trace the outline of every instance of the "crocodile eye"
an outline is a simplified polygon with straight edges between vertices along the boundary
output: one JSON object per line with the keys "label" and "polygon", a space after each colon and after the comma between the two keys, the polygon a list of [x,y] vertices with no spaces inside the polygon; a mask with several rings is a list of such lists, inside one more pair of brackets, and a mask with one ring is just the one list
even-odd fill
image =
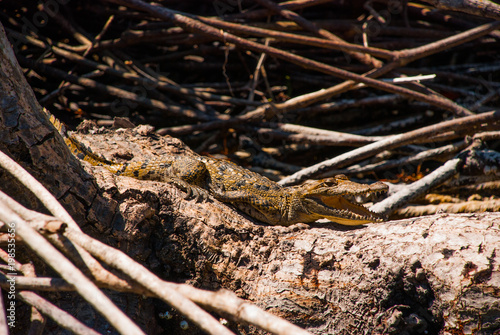
{"label": "crocodile eye", "polygon": [[336,175],[335,178],[343,180],[348,180],[347,176],[346,176],[343,174],[338,174],[340,175]]}

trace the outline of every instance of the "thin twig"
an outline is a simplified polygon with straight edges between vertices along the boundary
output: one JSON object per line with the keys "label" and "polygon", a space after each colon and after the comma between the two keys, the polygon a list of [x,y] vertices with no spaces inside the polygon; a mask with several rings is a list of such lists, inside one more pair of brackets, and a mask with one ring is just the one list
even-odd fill
{"label": "thin twig", "polygon": [[0,212],[0,220],[4,222],[16,222],[16,234],[23,238],[24,242],[28,246],[65,279],[69,283],[74,286],[78,293],[94,307],[98,311],[122,334],[144,334],[140,328],[136,325],[118,308],[113,304],[111,300],[107,297],[87,278],[68,260],[54,247],[27,223],[7,206],[4,202],[0,202],[2,209]]}
{"label": "thin twig", "polygon": [[433,149],[426,150],[409,157],[405,157],[371,164],[362,164],[352,165],[346,168],[342,169],[329,171],[326,173],[319,175],[318,178],[324,178],[336,175],[337,174],[353,174],[385,171],[391,168],[402,166],[413,165],[421,163],[421,162],[443,156],[448,156],[457,152],[463,149],[468,145],[466,141],[461,141],[456,143]]}
{"label": "thin twig", "polygon": [[[90,43],[85,51],[82,56],[85,58],[93,49],[97,42],[99,42],[104,33],[108,30],[109,27],[115,16],[111,15],[108,19],[100,33],[96,37],[92,42],[82,35],[84,37],[81,39],[85,40],[85,44]],[[40,99],[39,103],[44,106],[44,102],[51,100],[54,97],[61,94],[67,88],[72,84],[62,81],[57,89]],[[69,70],[67,74],[72,74],[76,70],[76,66]],[[59,20],[67,21],[58,13],[56,17]],[[42,4],[38,5],[46,10],[48,9]]]}
{"label": "thin twig", "polygon": [[17,163],[1,151],[0,152],[0,166],[10,173],[35,195],[41,202],[53,215],[61,220],[77,231],[81,231],[79,226],[51,193],[39,182]]}
{"label": "thin twig", "polygon": [[[145,86],[158,88],[160,90],[179,95],[183,97],[194,96],[192,95],[208,100],[218,100],[228,102],[237,105],[260,105],[263,103],[257,102],[250,102],[245,99],[234,98],[229,96],[219,95],[203,91],[198,91],[194,89],[185,88],[165,81],[165,77],[160,75],[158,79],[141,76],[131,72],[127,72],[116,68],[87,59],[78,54],[56,46],[55,45],[50,48],[56,54],[66,58],[79,64],[97,69],[103,72],[126,80],[138,82]],[[6,29],[10,35],[17,39],[25,41],[35,46],[42,48],[46,47],[43,42],[31,36],[26,36],[10,29]]]}
{"label": "thin twig", "polygon": [[[337,42],[342,45],[349,44],[332,33],[324,29],[319,28],[313,23],[294,12],[293,11],[281,8],[275,3],[269,0],[257,0],[255,1],[267,8],[276,14],[278,14],[296,23],[305,29],[323,38]],[[343,47],[341,50],[352,56],[357,59],[364,64],[369,65],[376,68],[381,66],[382,62],[367,55],[361,53],[355,52],[351,52]]]}
{"label": "thin twig", "polygon": [[72,83],[118,97],[146,107],[160,110],[165,112],[170,115],[189,118],[197,120],[213,120],[214,118],[208,116],[200,111],[184,107],[178,105],[168,104],[161,101],[142,96],[138,94],[108,85],[102,84],[91,79],[76,76],[67,73],[67,72],[36,62],[32,60],[19,56],[18,59],[21,64],[37,70],[48,75],[56,77]]}
{"label": "thin twig", "polygon": [[383,140],[359,148],[325,161],[304,169],[280,181],[280,185],[288,185],[297,183],[303,181],[308,178],[316,176],[331,169],[350,165],[357,161],[371,156],[384,150],[387,150],[407,144],[411,143],[417,139],[432,136],[441,132],[452,130],[464,129],[472,133],[475,126],[490,122],[498,122],[500,119],[500,111],[494,111],[478,115],[470,116],[443,122],[425,127],[405,133],[391,136]]}
{"label": "thin twig", "polygon": [[[238,318],[242,321],[253,324],[260,327],[265,330],[274,331],[283,327],[283,329],[294,330],[288,334],[309,334],[308,332],[281,319],[278,327],[268,325],[266,320],[275,318],[262,311],[257,316],[266,316],[262,320],[254,314],[248,314],[240,315],[237,306],[243,302],[241,299],[237,305],[227,304],[219,299],[214,300],[211,292],[204,291],[169,283],[161,280],[141,265],[134,262],[126,255],[120,251],[112,248],[79,232],[68,230],[63,234],[74,242],[82,246],[97,258],[109,265],[126,273],[138,283],[148,289],[158,297],[169,303],[180,312],[190,318],[197,317],[192,313],[200,311],[204,312],[197,307],[193,308],[187,301],[178,299],[180,293],[182,298],[185,296],[194,301],[196,301],[202,297],[204,302],[212,301],[212,304],[207,304],[207,307],[214,308],[214,304],[222,306],[223,312]],[[208,318],[197,322],[198,326],[211,327],[213,328],[201,328],[212,333],[221,334],[232,333],[215,321],[217,326],[208,324]],[[274,332],[277,334],[287,334],[286,332]]]}
{"label": "thin twig", "polygon": [[[129,292],[133,286],[133,283],[128,282],[127,279],[123,279],[112,273],[107,270],[84,249],[66,240],[61,239],[59,234],[49,234],[46,237],[50,242],[62,251],[73,260],[78,267],[88,275],[94,278],[99,287],[112,288],[118,291]],[[54,218],[28,209],[18,203],[4,193],[0,191],[0,201],[5,204],[18,215],[25,220],[31,222],[35,229],[43,229],[47,222],[53,222]],[[9,256],[0,248],[0,258],[7,262]],[[139,294],[145,294],[148,292],[140,287],[135,287],[135,292]],[[15,265],[17,270],[21,268],[21,264],[16,262]]]}
{"label": "thin twig", "polygon": [[[278,112],[284,112],[305,107],[319,101],[330,98],[335,95],[340,94],[349,90],[358,85],[356,81],[349,80],[340,84],[296,97],[280,104],[276,104],[272,106],[266,105],[261,106],[243,115],[224,121],[205,122],[198,125],[191,125],[166,128],[159,130],[159,134],[184,135],[196,131],[205,131],[222,127],[228,127],[236,124],[253,120],[260,120],[271,110]],[[447,38],[422,46],[412,49],[405,50],[397,52],[395,60],[374,71],[368,72],[363,76],[377,77],[389,72],[398,67],[424,57],[470,41],[486,34],[497,28],[500,23],[500,21],[495,24],[489,24],[474,28]],[[457,115],[470,115],[471,111],[463,110],[461,112],[457,110]]]}
{"label": "thin twig", "polygon": [[[251,307],[244,300],[234,297],[235,305],[228,303],[223,296],[206,291],[192,288],[186,285],[179,285],[163,281],[121,252],[91,238],[85,235],[74,232],[78,241],[71,240],[72,246],[78,250],[83,249],[77,241],[93,248],[105,262],[111,265],[119,265],[129,277],[135,278],[130,275],[130,271],[143,277],[137,280],[144,280],[124,287],[120,282],[114,281],[107,282],[102,280],[98,281],[99,286],[126,292],[131,292],[161,298],[170,295],[166,300],[167,302],[174,298],[173,307],[181,311],[186,311],[178,304],[186,300],[181,296],[171,291],[176,290],[182,294],[186,293],[188,298],[209,308],[229,315],[238,320],[260,327],[265,330],[283,335],[288,334],[310,334],[304,330],[291,324],[285,320],[276,317],[255,307]],[[28,289],[53,290],[58,289],[65,290],[74,289],[74,286],[61,279],[55,280],[43,278],[27,278],[21,277],[18,281],[19,289]],[[27,209],[10,198],[0,192],[0,202],[24,216],[23,219],[33,220],[32,224],[39,230],[44,229],[43,223],[55,219]],[[93,278],[101,278],[103,270],[96,266],[88,266]],[[59,234],[46,234],[47,238],[53,243],[59,239]],[[158,290],[149,290],[149,285],[141,284],[153,281],[153,286],[159,287],[160,295],[158,295]],[[7,253],[0,249],[0,258],[7,262],[9,257]],[[14,267],[18,270],[22,268],[21,263],[15,262]],[[225,328],[217,323],[216,332]],[[242,313],[241,310],[249,310],[253,313]],[[7,279],[0,276],[0,282]],[[271,325],[267,322],[274,319]],[[79,251],[79,254],[85,256],[83,252]],[[149,291],[145,291],[143,287],[147,287]],[[239,304],[245,308],[239,309]],[[194,306],[197,312],[198,307]],[[164,289],[168,289],[168,293]]]}
{"label": "thin twig", "polygon": [[214,292],[203,291],[188,285],[178,285],[178,291],[191,299],[200,305],[220,313],[229,314],[239,320],[241,320],[248,324],[254,325],[273,334],[282,335],[292,334],[297,335],[311,335],[311,333],[283,319],[266,312],[254,305],[244,300],[239,298],[233,293],[227,290],[221,290]]}
{"label": "thin twig", "polygon": [[[424,94],[366,77],[306,58],[272,47],[267,47],[261,44],[251,41],[243,39],[239,37],[212,27],[201,22],[179,14],[164,7],[154,6],[139,0],[106,0],[109,2],[115,3],[139,9],[147,12],[156,17],[174,22],[180,26],[190,31],[194,31],[211,36],[216,39],[226,43],[230,42],[240,47],[259,52],[264,52],[277,58],[285,60],[298,65],[344,79],[359,82],[375,88],[398,94],[434,105],[444,109],[463,114],[470,114],[469,110],[457,105],[449,100],[434,96],[428,96]],[[500,26],[500,21],[486,25],[492,30]]]}
{"label": "thin twig", "polygon": [[209,314],[179,293],[173,289],[143,266],[135,262],[128,256],[122,252],[112,248],[103,243],[91,238],[85,234],[72,230],[68,230],[63,234],[74,242],[83,247],[95,257],[115,268],[125,273],[139,284],[143,286],[198,325],[204,331],[210,334],[234,334],[223,326]]}
{"label": "thin twig", "polygon": [[[291,1],[286,1],[278,4],[280,8],[284,9],[293,10],[303,9],[309,7],[322,4],[329,3],[332,1],[330,0],[289,0]],[[225,15],[224,18],[228,20],[255,19],[258,19],[269,15],[269,11],[266,9],[257,9],[255,10],[250,10],[235,14]]]}
{"label": "thin twig", "polygon": [[[16,276],[15,279],[16,285],[16,289],[20,290],[39,291],[75,291],[75,288],[64,280],[60,278],[48,277],[34,277]],[[4,273],[0,273],[0,287],[7,288],[9,284],[7,280],[11,279],[11,276],[5,275]]]}

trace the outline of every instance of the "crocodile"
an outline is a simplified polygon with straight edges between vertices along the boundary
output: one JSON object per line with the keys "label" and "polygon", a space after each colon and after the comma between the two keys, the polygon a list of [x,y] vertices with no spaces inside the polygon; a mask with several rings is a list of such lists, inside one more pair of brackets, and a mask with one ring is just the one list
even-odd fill
{"label": "crocodile", "polygon": [[193,196],[197,199],[207,199],[209,194],[219,201],[230,204],[253,218],[268,224],[288,226],[297,223],[310,223],[322,218],[344,225],[358,225],[366,223],[383,221],[382,217],[350,199],[358,195],[365,195],[387,191],[388,186],[380,181],[369,185],[352,182],[344,175],[318,180],[311,180],[297,186],[283,186],[263,176],[235,164],[229,161],[202,156],[175,155],[136,162],[119,163],[107,160],[95,154],[70,135],[60,121],[47,112],[51,122],[62,136],[68,147],[75,156],[96,166],[102,166],[118,176],[124,176],[144,180],[153,180],[171,183],[186,192],[187,196]]}

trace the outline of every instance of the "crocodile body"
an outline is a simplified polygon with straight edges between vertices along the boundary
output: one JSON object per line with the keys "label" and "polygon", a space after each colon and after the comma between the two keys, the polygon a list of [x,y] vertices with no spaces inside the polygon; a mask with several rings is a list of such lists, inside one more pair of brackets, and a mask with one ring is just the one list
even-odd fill
{"label": "crocodile body", "polygon": [[387,191],[387,185],[379,182],[369,185],[352,182],[342,175],[331,178],[307,182],[299,186],[284,187],[263,176],[228,161],[201,156],[178,155],[138,162],[117,163],[106,160],[94,154],[65,132],[63,125],[51,115],[51,121],[63,136],[66,143],[75,156],[94,165],[102,166],[117,175],[146,180],[154,180],[172,183],[189,194],[193,194],[198,198],[210,194],[218,200],[233,205],[253,218],[272,225],[289,225],[300,222],[309,223],[324,218],[345,225],[357,225],[369,222],[379,222],[383,219],[361,205],[345,198],[354,196]]}

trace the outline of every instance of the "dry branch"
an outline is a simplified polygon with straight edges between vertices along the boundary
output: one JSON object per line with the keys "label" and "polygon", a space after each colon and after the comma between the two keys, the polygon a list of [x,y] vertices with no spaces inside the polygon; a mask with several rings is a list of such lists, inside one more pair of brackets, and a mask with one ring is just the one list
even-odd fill
{"label": "dry branch", "polygon": [[485,1],[472,0],[458,1],[425,0],[423,1],[429,3],[437,8],[445,10],[458,11],[475,15],[491,18],[496,20],[500,20],[500,5],[492,1],[487,0]]}
{"label": "dry branch", "polygon": [[456,158],[446,162],[443,166],[437,169],[423,178],[405,188],[404,190],[396,193],[371,207],[370,209],[375,212],[380,214],[387,215],[414,199],[441,184],[452,177],[457,174],[459,165],[462,163],[461,159]]}
{"label": "dry branch", "polygon": [[[91,303],[97,310],[103,314],[120,333],[143,333],[140,329],[134,324],[115,306],[72,264],[31,227],[25,220],[27,217],[35,227],[48,236],[49,240],[63,250],[76,258],[81,257],[85,262],[85,268],[98,278],[103,278],[98,272],[102,272],[102,267],[92,265],[85,252],[74,246],[68,250],[64,243],[53,237],[65,230],[66,225],[52,218],[30,211],[14,201],[2,192],[0,193],[2,210],[0,214],[0,222],[16,222],[16,234],[28,246],[39,255],[59,273],[63,279]],[[95,248],[100,248],[99,256],[104,258],[112,265],[118,266],[127,273],[127,277],[136,279],[142,286],[146,286],[149,293],[154,292],[156,296],[165,300],[171,305],[194,321],[202,329],[208,333],[227,334],[232,333],[211,316],[175,290],[176,286],[160,280],[145,268],[131,260],[128,256],[97,241],[89,238],[77,228],[70,231],[77,236],[71,243],[76,244],[86,242],[86,247],[95,252]],[[240,308],[219,302],[218,309],[226,310],[227,315],[231,315],[237,312],[236,318],[246,322],[256,324],[274,331],[278,334],[283,334],[281,328],[285,331],[300,334],[308,333],[280,319],[269,315],[262,311],[252,307],[241,300],[232,298],[233,302],[238,304]],[[33,180],[29,174],[2,152],[0,164],[29,187],[28,181]],[[37,303],[45,312],[52,316],[57,313],[61,314],[48,305]],[[64,326],[83,331],[74,321],[68,319]],[[45,195],[49,193],[39,184],[35,184],[38,188],[36,195]],[[108,277],[107,288],[118,284],[120,289],[124,289],[119,281],[110,282]],[[24,298],[31,303],[36,303],[28,292]],[[130,287],[128,288],[141,293],[141,288]],[[9,78],[14,81],[23,78],[19,76]],[[17,269],[23,269],[20,264],[16,263]],[[208,299],[204,299],[202,304],[207,305]],[[253,319],[256,312],[259,318]],[[68,150],[60,141],[64,150]],[[221,297],[214,300],[220,302]],[[75,257],[74,250],[79,254]],[[198,297],[201,291],[196,291]],[[4,91],[11,94],[16,92]],[[57,160],[50,162],[57,164]]]}
{"label": "dry branch", "polygon": [[66,258],[37,232],[15,213],[8,208],[3,201],[0,205],[1,209],[0,214],[0,221],[4,222],[14,222],[15,226],[16,232],[31,249],[41,257],[69,283],[97,310],[104,315],[111,324],[119,331],[124,334],[144,334],[141,329],[134,324],[123,312],[114,305],[108,297],[107,297]]}
{"label": "dry branch", "polygon": [[161,280],[150,272],[143,266],[136,263],[129,257],[123,253],[83,234],[73,231],[67,231],[65,234],[69,239],[83,247],[95,257],[104,261],[109,265],[123,272],[150,291],[156,296],[167,302],[171,306],[190,318],[194,322],[203,330],[210,334],[233,334],[210,315],[181,294],[177,293],[171,286]]}
{"label": "dry branch", "polygon": [[[455,104],[449,100],[438,97],[433,97],[401,87],[362,76],[337,68],[283,51],[273,47],[268,47],[219,30],[183,15],[178,14],[164,7],[153,6],[139,0],[108,0],[111,2],[128,6],[134,8],[143,10],[159,18],[174,22],[184,28],[190,31],[195,31],[212,37],[225,43],[229,42],[241,47],[258,52],[265,52],[269,55],[311,69],[331,75],[361,83],[393,93],[399,94],[403,96],[432,104],[441,108],[461,114],[470,115],[468,110]],[[485,26],[486,30],[490,31],[499,27],[500,23],[496,22]]]}
{"label": "dry branch", "polygon": [[355,162],[387,149],[395,148],[407,144],[411,143],[421,138],[432,136],[450,130],[458,131],[456,130],[467,129],[472,134],[475,132],[474,127],[480,126],[481,124],[496,123],[500,120],[500,111],[490,111],[492,112],[441,122],[440,124],[424,127],[404,134],[394,135],[385,139],[362,147],[328,160],[302,170],[288,177],[281,180],[279,184],[286,185],[297,183],[309,178],[313,177],[330,169],[337,168],[353,164]]}
{"label": "dry branch", "polygon": [[[309,333],[281,319],[271,315],[249,304],[227,292],[212,293],[194,289],[186,285],[181,286],[162,281],[140,265],[121,252],[106,245],[78,231],[68,231],[64,234],[70,239],[71,243],[77,244],[94,254],[97,258],[102,259],[105,263],[122,271],[129,277],[135,280],[137,284],[146,288],[146,294],[157,297],[164,300],[191,319],[209,334],[233,334],[216,321],[188,300],[183,295],[206,308],[213,309],[239,321],[254,325],[277,334],[309,334]],[[37,229],[48,235],[51,242],[58,241],[52,235],[64,232],[65,224],[55,222],[56,218],[50,218],[42,222],[32,222]],[[47,281],[41,280],[21,281],[19,289],[23,288],[53,290],[62,289],[69,290],[77,287],[69,281],[60,282],[60,288],[50,284],[44,287],[39,284]],[[63,312],[54,309],[48,302],[44,303],[28,292],[21,298],[31,304],[41,305],[43,313],[47,313],[50,317],[63,316]],[[31,212],[2,194],[1,202],[7,212],[11,211],[10,206],[24,215],[24,219],[28,218],[35,219],[43,215]],[[78,323],[70,319],[60,325],[74,331],[80,329]],[[123,289],[119,283],[108,282],[104,282],[104,287],[116,289]],[[93,277],[100,277],[98,268],[91,267]],[[143,293],[142,289],[131,286],[128,290],[137,293]],[[3,285],[8,287],[7,278],[3,275]],[[5,222],[13,222],[13,217],[8,220],[0,218]],[[5,252],[0,249],[0,254],[4,256]],[[16,222],[23,219],[17,217]],[[174,291],[183,292],[179,294]],[[22,269],[18,264],[17,268]]]}
{"label": "dry branch", "polygon": [[[396,176],[413,181],[421,178],[420,162],[433,166],[468,143],[467,134],[496,148],[498,137],[498,112],[489,112],[497,107],[499,67],[494,63],[498,22],[422,9],[420,5],[408,3],[405,11],[384,17],[385,3],[371,2],[361,9],[319,0],[290,1],[276,4],[265,1],[271,10],[240,2],[236,12],[213,15],[214,9],[200,7],[197,15],[185,13],[180,1],[175,10],[138,1],[115,0],[120,3],[140,5],[146,12],[106,4],[99,8],[64,4],[65,15],[49,15],[46,28],[27,24],[34,12],[49,13],[51,8],[26,6],[23,16],[18,16],[15,1],[7,1],[3,14],[11,42],[27,68],[25,73],[41,100],[64,117],[89,116],[120,130],[111,132],[84,122],[79,139],[97,152],[112,160],[139,160],[165,155],[191,153],[180,141],[156,134],[182,134],[194,149],[236,157],[257,156],[265,162],[257,167],[293,171],[340,154],[328,163],[327,171],[367,158],[357,166],[340,171],[368,175],[390,166],[392,174],[402,164],[419,165],[416,174]],[[158,319],[156,308],[175,314],[165,306],[145,297],[160,296],[200,323],[205,330],[251,333],[257,328],[278,334],[307,333],[279,316],[316,333],[453,333],[476,328],[483,334],[497,333],[500,307],[498,296],[498,214],[437,215],[348,229],[327,223],[269,228],[214,200],[200,203],[183,199],[183,193],[171,185],[117,178],[96,167],[83,169],[48,123],[17,66],[6,39],[2,37],[1,64],[0,149],[46,186],[73,216],[87,236],[70,229],[61,235],[60,221],[39,213],[45,205],[67,223],[70,219],[46,201],[48,195],[36,192],[42,203],[10,174],[0,174],[1,187],[24,206],[0,192],[1,203],[35,227],[100,288],[119,291],[115,300],[148,334],[164,331],[175,322]],[[479,149],[458,157],[466,163],[458,179],[448,184],[466,187],[454,189],[456,206],[435,205],[412,208],[419,212],[447,208],[451,210],[495,210],[498,206],[494,167],[499,162],[494,150]],[[77,294],[63,295],[76,288],[61,278],[35,277],[32,269],[17,281],[21,290],[59,291],[57,304],[71,313],[81,301]],[[383,75],[398,78],[403,76],[435,75],[434,81],[396,85],[377,79]],[[305,29],[290,21],[258,21],[277,13],[301,23]],[[30,250],[23,251],[39,272],[44,264]],[[229,320],[228,328],[223,327],[201,307]],[[366,145],[349,153],[337,145]],[[370,36],[368,27],[378,22],[381,32]],[[133,127],[146,121],[162,129],[154,133],[152,127]],[[397,94],[382,96],[364,84]],[[110,325],[97,319],[96,330],[103,332]],[[357,55],[361,63],[345,61],[344,54]],[[16,259],[13,264],[17,272],[28,267]],[[487,171],[491,174],[468,176],[463,172]],[[484,199],[460,202],[467,187],[470,199]],[[84,248],[84,244],[102,259],[102,264]],[[456,117],[476,114],[453,121],[443,107]],[[19,249],[30,242],[17,237]],[[8,254],[0,249],[0,258],[8,263]],[[418,185],[433,177],[432,173],[413,184]],[[342,92],[342,101],[327,101]],[[213,292],[170,281],[190,283]],[[33,184],[27,176],[21,177],[25,185]],[[7,277],[1,277],[0,286],[5,289]],[[153,290],[145,288],[149,281],[157,285]],[[196,319],[190,311],[209,317]],[[310,37],[310,29],[324,38]],[[323,21],[324,12],[335,18]],[[123,270],[108,270],[109,263]],[[361,33],[364,45],[354,39]],[[1,165],[12,164],[2,156]],[[460,138],[456,146],[448,141]]]}

